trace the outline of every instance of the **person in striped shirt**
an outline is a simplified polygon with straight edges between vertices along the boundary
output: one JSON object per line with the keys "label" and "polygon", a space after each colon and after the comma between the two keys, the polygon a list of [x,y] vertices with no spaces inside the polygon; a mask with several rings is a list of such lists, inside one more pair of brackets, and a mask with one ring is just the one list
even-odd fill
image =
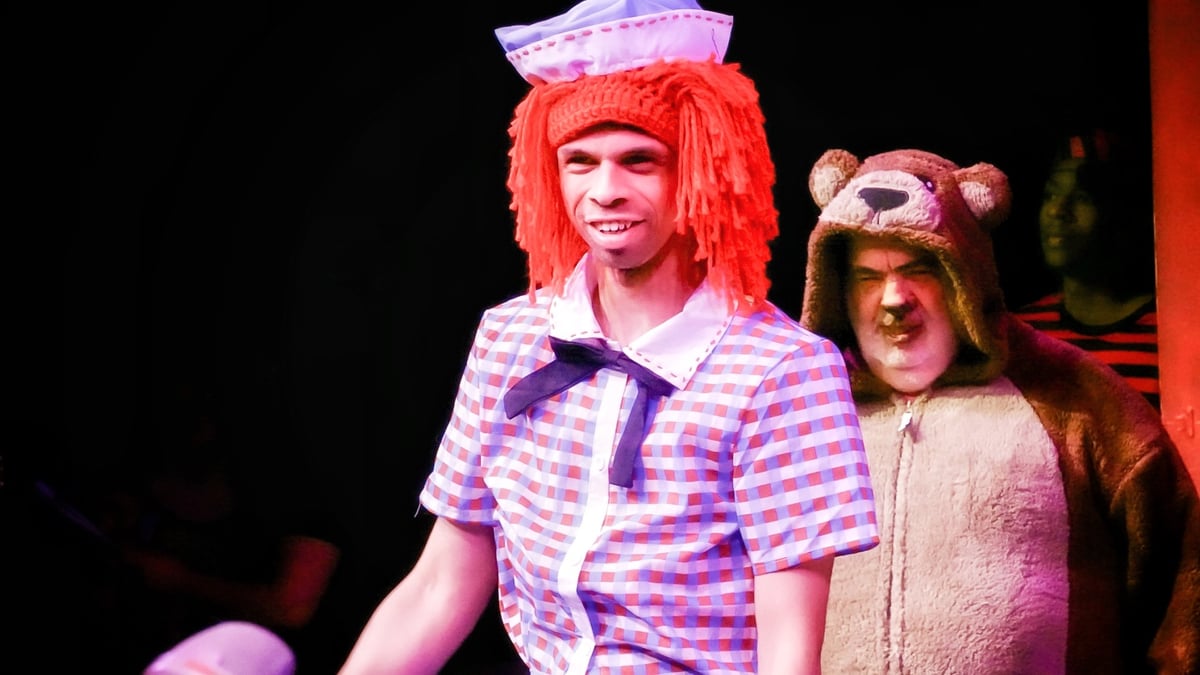
{"label": "person in striped shirt", "polygon": [[496,31],[511,62],[531,85],[510,126],[510,187],[518,242],[528,257],[530,290],[484,311],[420,505],[437,517],[419,560],[370,616],[341,673],[438,673],[491,602],[497,601],[508,636],[530,673],[541,675],[696,673],[818,674],[833,560],[878,544],[872,488],[847,372],[839,349],[766,300],[769,243],[779,231],[772,193],[774,174],[755,86],[734,63],[722,63],[733,17],[700,9],[694,2],[586,0],[558,18]]}
{"label": "person in striped shirt", "polygon": [[1015,311],[1019,317],[1045,333],[1084,348],[1119,373],[1159,409],[1159,393],[1151,185],[1148,157],[1133,154],[1136,147],[1128,138],[1100,127],[1068,135],[1057,149],[1044,189],[1039,215],[1040,242],[1044,264],[1060,278],[1060,287]]}

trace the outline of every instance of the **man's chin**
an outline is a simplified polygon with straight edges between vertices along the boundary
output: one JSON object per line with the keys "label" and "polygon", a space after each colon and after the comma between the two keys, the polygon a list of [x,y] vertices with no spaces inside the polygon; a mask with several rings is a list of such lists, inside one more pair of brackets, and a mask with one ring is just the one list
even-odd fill
{"label": "man's chin", "polygon": [[924,391],[929,388],[936,379],[939,373],[932,373],[929,369],[918,366],[890,366],[880,368],[876,375],[896,391],[907,394],[914,394]]}

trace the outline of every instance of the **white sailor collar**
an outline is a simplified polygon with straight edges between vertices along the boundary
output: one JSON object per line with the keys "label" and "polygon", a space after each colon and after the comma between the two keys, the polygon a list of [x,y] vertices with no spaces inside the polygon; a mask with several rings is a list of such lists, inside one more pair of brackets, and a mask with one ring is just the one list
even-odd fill
{"label": "white sailor collar", "polygon": [[678,388],[684,388],[699,366],[710,354],[731,323],[734,312],[705,278],[689,298],[680,312],[627,345],[622,345],[602,334],[592,308],[591,299],[596,282],[588,264],[589,254],[585,254],[565,283],[562,294],[551,298],[550,312],[550,336],[565,340],[600,339],[610,348],[621,349],[628,357],[662,377]]}

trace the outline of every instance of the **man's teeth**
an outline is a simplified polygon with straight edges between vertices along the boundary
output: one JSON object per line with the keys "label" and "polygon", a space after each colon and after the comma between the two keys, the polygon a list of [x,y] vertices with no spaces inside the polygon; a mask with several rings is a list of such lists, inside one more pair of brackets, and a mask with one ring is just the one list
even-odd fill
{"label": "man's teeth", "polygon": [[617,233],[629,229],[634,224],[630,221],[617,222],[593,223],[593,227],[603,233]]}

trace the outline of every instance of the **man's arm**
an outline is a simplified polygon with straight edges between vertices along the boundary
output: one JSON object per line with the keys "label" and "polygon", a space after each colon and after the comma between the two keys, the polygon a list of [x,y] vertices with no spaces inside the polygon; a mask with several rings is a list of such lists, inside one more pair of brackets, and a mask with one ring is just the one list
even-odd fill
{"label": "man's arm", "polygon": [[492,527],[462,524],[439,518],[434,525],[416,565],[376,608],[357,640],[339,675],[365,675],[379,673],[436,674],[455,652],[473,628],[495,593],[498,581]]}
{"label": "man's arm", "polygon": [[788,569],[755,576],[755,601],[757,630],[758,670],[760,675],[789,674],[817,675],[821,672],[820,657],[824,634],[829,589],[834,557],[829,556]]}

